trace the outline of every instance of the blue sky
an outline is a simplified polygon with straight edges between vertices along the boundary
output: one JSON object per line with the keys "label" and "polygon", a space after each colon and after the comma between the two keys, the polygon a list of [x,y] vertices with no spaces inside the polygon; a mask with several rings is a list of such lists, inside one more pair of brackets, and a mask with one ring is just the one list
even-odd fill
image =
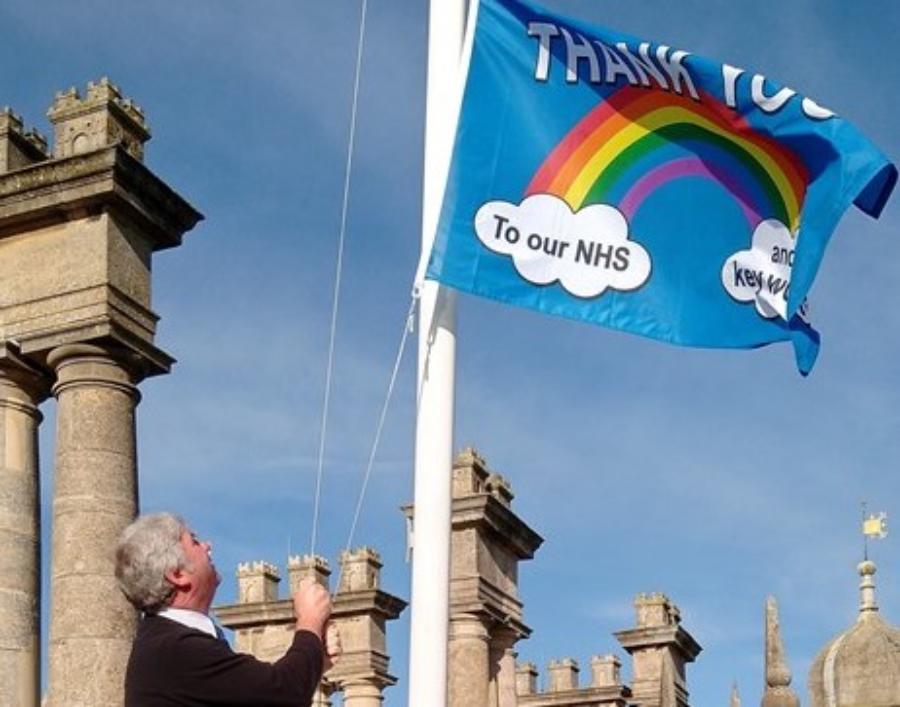
{"label": "blue sky", "polygon": [[[824,348],[810,378],[799,377],[788,345],[747,352],[689,350],[461,296],[459,306],[457,446],[473,445],[513,484],[519,514],[547,541],[520,573],[526,618],[535,635],[519,645],[520,658],[544,666],[552,658],[575,656],[586,674],[590,655],[617,650],[611,631],[632,626],[631,598],[638,592],[664,590],[682,607],[685,626],[706,649],[688,672],[694,705],[723,705],[736,678],[748,703],[759,700],[762,683],[762,615],[767,592],[778,597],[796,687],[806,702],[806,671],[817,650],[856,615],[859,501],[900,514],[900,436],[900,319],[895,288],[900,278],[900,200],[895,196],[877,222],[852,209],[842,220],[810,297]],[[107,75],[146,110],[154,137],[147,147],[147,164],[207,216],[181,247],[155,256],[154,308],[162,317],[156,342],[180,360],[171,375],[144,382],[138,418],[142,507],[178,510],[212,541],[224,580],[218,599],[230,603],[234,598],[236,562],[263,558],[283,565],[288,546],[305,551],[308,542],[359,7],[351,1],[138,3],[12,1],[0,5],[0,100],[49,133],[44,114],[56,90]],[[408,301],[419,241],[427,6],[424,0],[370,0],[326,469],[320,549],[334,559],[343,546]],[[545,6],[766,74],[847,117],[897,162],[900,66],[893,58],[900,7],[894,0],[850,4],[825,0],[686,1],[546,0]],[[413,357],[406,359],[356,539],[382,551],[385,589],[409,598],[401,505],[412,498]],[[888,620],[900,621],[900,553],[891,537],[875,547],[881,608]],[[408,613],[388,631],[392,665],[402,684],[388,692],[388,704],[405,704]],[[53,404],[46,404],[42,437],[45,531],[52,489]]]}

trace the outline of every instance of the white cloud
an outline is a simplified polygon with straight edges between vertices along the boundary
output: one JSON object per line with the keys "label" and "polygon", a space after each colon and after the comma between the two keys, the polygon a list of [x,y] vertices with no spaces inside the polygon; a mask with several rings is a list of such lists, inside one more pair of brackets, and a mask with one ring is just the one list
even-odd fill
{"label": "white cloud", "polygon": [[750,249],[737,252],[727,259],[722,269],[722,282],[729,295],[740,302],[753,302],[759,315],[769,320],[778,316],[787,321],[787,305],[790,289],[790,283],[795,250],[795,237],[784,224],[776,219],[769,219],[760,223],[754,231]]}
{"label": "white cloud", "polygon": [[627,219],[615,208],[607,205],[590,205],[573,214],[566,202],[553,195],[540,194],[527,197],[519,206],[502,200],[485,203],[475,215],[475,228],[480,241],[492,251],[512,257],[517,270],[522,277],[536,285],[547,285],[558,281],[570,294],[585,298],[598,297],[608,288],[623,291],[634,290],[644,284],[650,276],[651,266],[649,254],[640,244],[629,240]]}

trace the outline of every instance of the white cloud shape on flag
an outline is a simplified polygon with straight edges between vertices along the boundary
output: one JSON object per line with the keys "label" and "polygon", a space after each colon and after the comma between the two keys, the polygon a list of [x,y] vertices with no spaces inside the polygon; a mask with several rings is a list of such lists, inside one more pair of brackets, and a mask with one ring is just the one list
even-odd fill
{"label": "white cloud shape on flag", "polygon": [[722,267],[722,282],[728,293],[738,302],[754,302],[757,312],[763,317],[769,319],[780,317],[787,320],[787,303],[790,291],[790,283],[795,250],[796,240],[787,227],[777,219],[769,219],[760,223],[753,232],[750,249],[737,252],[728,258]]}
{"label": "white cloud shape on flag", "polygon": [[491,251],[511,257],[518,273],[529,282],[539,285],[547,285],[558,281],[570,293],[578,297],[591,298],[601,295],[607,288],[622,291],[636,290],[648,280],[651,270],[650,256],[644,247],[629,238],[628,223],[624,215],[613,206],[600,204],[590,205],[574,213],[564,200],[549,194],[530,195],[518,205],[503,201],[488,202],[479,209],[475,217],[475,231],[480,241]]}

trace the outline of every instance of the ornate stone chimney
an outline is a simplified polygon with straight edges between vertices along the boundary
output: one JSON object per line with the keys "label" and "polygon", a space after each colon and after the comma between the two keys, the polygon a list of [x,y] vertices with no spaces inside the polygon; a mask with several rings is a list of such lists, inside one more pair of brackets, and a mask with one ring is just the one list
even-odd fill
{"label": "ornate stone chimney", "polygon": [[279,572],[277,567],[267,562],[258,561],[239,564],[237,574],[239,593],[239,603],[245,604],[275,601],[278,597],[278,584],[280,580]]}
{"label": "ornate stone chimney", "polygon": [[674,695],[676,707],[688,707],[688,694],[686,680],[686,664],[693,661],[702,649],[688,632],[680,625],[681,619],[679,608],[662,593],[638,594],[635,600],[636,628],[617,632],[615,636],[623,647],[633,656],[633,676],[632,689],[634,701],[640,703],[642,707],[662,707],[663,701],[670,701],[670,682]]}
{"label": "ornate stone chimney", "polygon": [[548,677],[549,681],[548,692],[562,692],[566,691],[577,690],[579,686],[579,680],[578,676],[580,671],[577,661],[572,658],[566,658],[559,660],[554,660],[549,663],[548,670]]}
{"label": "ornate stone chimney", "polygon": [[151,137],[142,109],[130,99],[123,96],[119,88],[104,77],[97,82],[88,82],[86,96],[82,98],[75,87],[57,93],[53,104],[47,114],[54,128],[54,158],[64,158],[89,152],[112,145],[120,144],[126,152],[139,161],[144,161],[144,143]]}

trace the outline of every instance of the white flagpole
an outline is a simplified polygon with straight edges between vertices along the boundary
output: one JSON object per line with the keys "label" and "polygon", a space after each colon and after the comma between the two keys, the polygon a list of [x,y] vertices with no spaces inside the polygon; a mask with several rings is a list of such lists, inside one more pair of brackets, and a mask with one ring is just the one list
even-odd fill
{"label": "white flagpole", "polygon": [[[445,707],[447,698],[447,662],[449,610],[451,493],[454,414],[455,340],[455,293],[430,280],[420,284],[417,423],[416,436],[409,679],[408,707]],[[452,149],[459,100],[460,64],[464,36],[467,0],[431,0],[429,16],[427,86],[422,229],[422,251],[426,256],[430,252],[437,226]]]}

